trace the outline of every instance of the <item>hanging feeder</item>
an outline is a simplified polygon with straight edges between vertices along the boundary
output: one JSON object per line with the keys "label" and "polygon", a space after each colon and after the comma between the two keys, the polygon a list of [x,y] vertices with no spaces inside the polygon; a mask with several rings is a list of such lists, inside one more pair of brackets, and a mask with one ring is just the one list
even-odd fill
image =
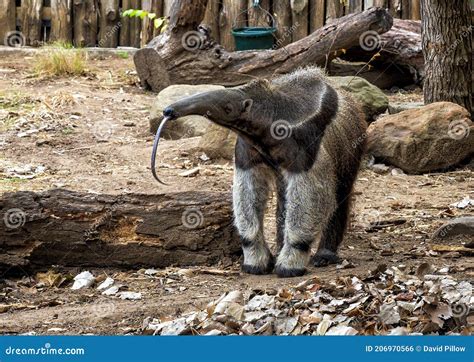
{"label": "hanging feeder", "polygon": [[233,34],[237,51],[248,50],[271,49],[274,44],[274,32],[276,31],[275,22],[275,18],[266,10],[261,7],[258,0],[254,0],[253,4],[253,8],[264,13],[268,18],[273,26],[269,27],[237,27],[237,19],[243,14],[248,12],[246,10],[237,15],[232,28],[232,34]]}

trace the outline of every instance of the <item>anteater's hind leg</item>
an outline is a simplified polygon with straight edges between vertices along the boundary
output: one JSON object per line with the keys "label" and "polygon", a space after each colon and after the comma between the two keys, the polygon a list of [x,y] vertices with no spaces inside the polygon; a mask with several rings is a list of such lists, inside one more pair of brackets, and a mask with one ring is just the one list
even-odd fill
{"label": "anteater's hind leg", "polygon": [[274,265],[274,259],[264,239],[263,224],[264,213],[269,193],[269,182],[271,179],[266,166],[259,165],[246,169],[236,167],[234,175],[233,194],[233,204],[235,220],[235,224],[240,234],[244,258],[242,269],[245,272],[253,274],[266,274],[272,272]]}
{"label": "anteater's hind leg", "polygon": [[345,179],[342,184],[339,184],[336,191],[337,206],[323,230],[317,252],[313,257],[312,260],[313,265],[317,267],[338,263],[342,260],[337,255],[338,249],[344,237],[349,216],[351,199],[352,186],[355,178],[355,173],[352,179]]}
{"label": "anteater's hind leg", "polygon": [[343,239],[346,227],[348,217],[350,200],[344,200],[337,208],[332,215],[322,234],[320,243],[317,251],[312,260],[313,265],[317,267],[339,263],[341,260],[337,254],[337,250]]}

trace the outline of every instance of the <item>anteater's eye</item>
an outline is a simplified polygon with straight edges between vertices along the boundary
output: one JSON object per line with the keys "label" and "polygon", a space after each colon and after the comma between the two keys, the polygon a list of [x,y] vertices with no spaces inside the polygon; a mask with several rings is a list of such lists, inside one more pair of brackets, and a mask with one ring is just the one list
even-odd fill
{"label": "anteater's eye", "polygon": [[233,110],[231,105],[229,104],[228,104],[224,106],[224,111],[228,114],[232,113]]}

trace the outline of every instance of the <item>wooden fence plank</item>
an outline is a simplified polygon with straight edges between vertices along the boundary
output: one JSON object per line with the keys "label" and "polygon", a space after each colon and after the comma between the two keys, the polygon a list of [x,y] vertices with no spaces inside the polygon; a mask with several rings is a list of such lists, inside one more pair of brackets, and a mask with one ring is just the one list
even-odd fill
{"label": "wooden fence plank", "polygon": [[378,7],[387,8],[389,7],[388,0],[374,0],[374,6]]}
{"label": "wooden fence plank", "polygon": [[[151,39],[153,35],[153,30],[151,27],[151,22],[147,15],[141,22],[141,41],[140,43],[141,47],[147,46],[146,45]],[[142,0],[141,7],[141,9],[146,11],[150,13],[151,11],[152,13],[152,0]]]}
{"label": "wooden fence plank", "polygon": [[283,47],[292,42],[292,19],[291,12],[290,1],[286,0],[279,0],[273,2],[273,11],[276,21],[277,28],[276,37],[277,39],[275,45],[277,47]]}
{"label": "wooden fence plank", "polygon": [[401,0],[390,0],[390,12],[393,17],[397,18],[401,18]]}
{"label": "wooden fence plank", "polygon": [[43,0],[22,0],[21,26],[21,30],[26,40],[26,44],[29,45],[38,46],[42,40],[42,36],[41,29],[42,28],[41,11],[43,3]]}
{"label": "wooden fence plank", "polygon": [[[220,14],[220,44],[227,50],[231,51],[235,49],[235,44],[233,36],[231,32],[232,30],[233,23],[237,16],[247,9],[247,0],[222,0],[222,6]],[[245,12],[242,16],[245,21]],[[246,24],[239,23],[241,26]]]}
{"label": "wooden fence plank", "polygon": [[16,20],[15,16],[16,12],[16,7],[15,0],[0,0],[0,44],[7,45],[6,43],[7,39],[6,38],[10,31],[15,31],[16,27]]}
{"label": "wooden fence plank", "polygon": [[119,0],[101,0],[100,3],[99,30],[99,41],[98,43],[100,47],[112,48],[117,47],[118,43],[118,38],[120,26],[119,25]]}
{"label": "wooden fence plank", "polygon": [[[258,7],[256,8],[253,6],[254,0],[248,0],[248,25],[252,27],[252,26],[259,27],[265,27],[269,25],[267,13]],[[270,0],[260,0],[260,7],[267,11],[271,10],[270,9]],[[279,0],[282,1],[284,0]]]}
{"label": "wooden fence plank", "polygon": [[72,0],[51,0],[51,26],[50,41],[60,41],[68,43],[72,43],[72,25],[71,21],[72,9]]}
{"label": "wooden fence plank", "polygon": [[326,5],[326,24],[331,22],[340,17],[344,15],[344,5],[339,1],[341,0],[327,0]]}
{"label": "wooden fence plank", "polygon": [[354,13],[361,12],[363,9],[363,0],[349,0],[348,14],[349,13]]}
{"label": "wooden fence plank", "polygon": [[291,2],[292,9],[292,41],[294,42],[307,36],[308,34],[308,23],[309,7],[308,0],[295,0]]}
{"label": "wooden fence plank", "polygon": [[78,47],[95,46],[97,42],[98,20],[98,9],[97,0],[73,0],[73,19],[74,41],[74,45]]}
{"label": "wooden fence plank", "polygon": [[410,18],[413,20],[421,20],[421,15],[420,0],[411,0],[410,3]]}
{"label": "wooden fence plank", "polygon": [[[155,13],[157,18],[162,17],[163,17],[164,4],[163,0],[153,0],[152,3],[152,9],[154,13]],[[155,28],[153,25],[153,37],[154,37],[160,34],[161,30],[161,28]],[[218,24],[217,19],[215,21],[216,24]]]}
{"label": "wooden fence plank", "polygon": [[[133,17],[135,18],[130,19],[130,26],[129,24],[130,32],[130,46],[139,48],[140,46],[141,32],[142,23],[141,25],[141,19],[137,17]],[[141,0],[131,0],[130,5],[132,9],[141,9]]]}
{"label": "wooden fence plank", "polygon": [[215,41],[219,42],[220,39],[219,34],[219,16],[220,4],[220,0],[208,0],[208,1],[204,18],[202,23],[206,24],[210,31],[212,37]]}
{"label": "wooden fence plank", "polygon": [[[37,45],[42,41],[42,20],[51,20],[50,40],[72,42],[77,46],[95,46],[99,38],[99,45],[104,47],[127,46],[141,47],[147,44],[160,31],[154,28],[152,19],[120,18],[118,6],[122,2],[122,11],[130,8],[147,10],[156,13],[158,17],[168,14],[174,0],[48,0],[22,0],[21,7],[14,7],[20,2],[13,0],[0,0],[0,43],[4,42],[5,35],[19,24],[28,44]],[[420,19],[420,0],[261,0],[260,5],[265,9],[272,12],[276,19],[277,32],[276,36],[278,45],[283,46],[300,39],[334,19],[349,13],[359,12],[373,6],[388,7],[393,17],[407,19]],[[203,23],[209,27],[213,38],[229,50],[234,50],[234,41],[231,30],[233,20],[241,12],[247,9],[249,14],[243,14],[240,19],[240,26],[266,26],[268,18],[263,11],[253,9],[253,0],[209,0]],[[42,6],[50,2],[52,7]],[[100,14],[105,14],[99,18]]]}
{"label": "wooden fence plank", "polygon": [[[119,37],[119,45],[122,46],[130,46],[130,26],[131,18],[129,17],[121,17],[120,19],[121,25]],[[121,12],[132,8],[131,5],[131,0],[122,0]]]}
{"label": "wooden fence plank", "polygon": [[364,10],[365,10],[369,8],[374,6],[374,0],[364,0]]}
{"label": "wooden fence plank", "polygon": [[310,31],[311,33],[315,31],[317,29],[325,25],[325,11],[326,7],[325,4],[325,0],[310,0],[309,7],[309,13]]}
{"label": "wooden fence plank", "polygon": [[402,10],[401,15],[402,19],[409,19],[411,18],[410,11],[410,0],[401,0],[401,6]]}

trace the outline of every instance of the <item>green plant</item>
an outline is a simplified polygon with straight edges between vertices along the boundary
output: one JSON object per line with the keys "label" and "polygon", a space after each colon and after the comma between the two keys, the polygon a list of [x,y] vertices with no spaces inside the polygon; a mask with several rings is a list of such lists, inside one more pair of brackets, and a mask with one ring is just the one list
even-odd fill
{"label": "green plant", "polygon": [[160,29],[160,33],[163,33],[166,29],[167,25],[167,21],[166,17],[157,17],[156,13],[152,13],[145,10],[135,9],[129,9],[124,11],[121,15],[123,17],[128,17],[132,18],[134,17],[138,17],[143,20],[146,17],[153,21],[153,25],[156,29]]}
{"label": "green plant", "polygon": [[126,51],[117,51],[117,54],[120,58],[124,59],[128,59],[129,57],[129,53]]}

